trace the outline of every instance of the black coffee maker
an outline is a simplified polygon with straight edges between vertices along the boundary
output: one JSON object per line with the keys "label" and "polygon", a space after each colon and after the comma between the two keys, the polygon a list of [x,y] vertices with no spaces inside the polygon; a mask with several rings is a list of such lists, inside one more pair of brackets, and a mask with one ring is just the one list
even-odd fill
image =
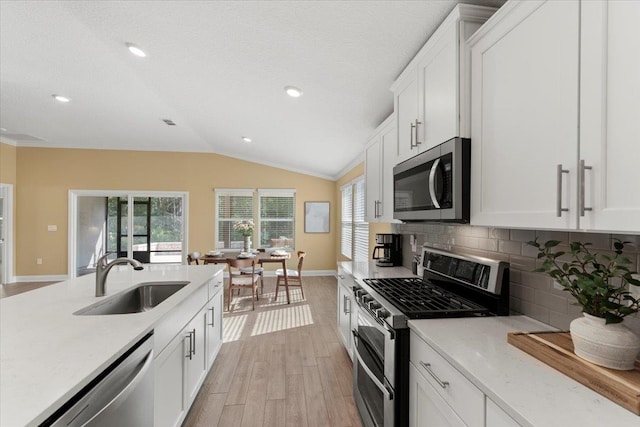
{"label": "black coffee maker", "polygon": [[401,241],[402,235],[398,234],[388,234],[378,233],[376,236],[376,245],[374,248],[372,258],[376,261],[376,265],[383,267],[402,266],[402,243]]}

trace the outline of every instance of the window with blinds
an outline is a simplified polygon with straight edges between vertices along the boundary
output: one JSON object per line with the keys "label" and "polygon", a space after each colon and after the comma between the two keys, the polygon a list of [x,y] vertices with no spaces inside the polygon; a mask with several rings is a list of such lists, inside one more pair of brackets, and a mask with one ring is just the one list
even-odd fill
{"label": "window with blinds", "polygon": [[295,192],[292,190],[258,190],[259,216],[259,246],[263,248],[276,248],[290,250],[294,249],[295,211]]}
{"label": "window with blinds", "polygon": [[247,221],[253,219],[253,201],[254,199],[253,190],[216,190],[216,222],[217,224],[215,249],[242,249],[243,245],[243,236],[233,228],[234,223],[238,221]]}
{"label": "window with blinds", "polygon": [[369,227],[367,222],[365,222],[365,183],[364,178],[360,178],[341,188],[342,196],[342,204],[341,251],[342,255],[356,261],[366,261],[369,257]]}
{"label": "window with blinds", "polygon": [[355,261],[367,261],[369,257],[369,228],[368,224],[365,220],[365,183],[364,179],[359,179],[354,185],[353,210],[353,224],[354,228],[353,239],[354,255],[352,259]]}
{"label": "window with blinds", "polygon": [[353,197],[352,184],[342,187],[342,212],[341,219],[342,223],[341,232],[341,251],[342,255],[348,258],[352,259],[353,235]]}

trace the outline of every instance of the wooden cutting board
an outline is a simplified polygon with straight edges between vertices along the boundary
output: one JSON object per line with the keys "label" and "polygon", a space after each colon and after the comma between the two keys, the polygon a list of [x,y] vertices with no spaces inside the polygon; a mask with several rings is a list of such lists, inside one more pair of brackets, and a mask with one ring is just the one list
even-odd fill
{"label": "wooden cutting board", "polygon": [[623,407],[640,416],[640,363],[636,361],[635,370],[621,371],[598,366],[576,356],[573,352],[573,345],[570,334],[566,332],[538,332],[534,333],[508,333],[507,342],[511,344],[575,380],[597,392]]}

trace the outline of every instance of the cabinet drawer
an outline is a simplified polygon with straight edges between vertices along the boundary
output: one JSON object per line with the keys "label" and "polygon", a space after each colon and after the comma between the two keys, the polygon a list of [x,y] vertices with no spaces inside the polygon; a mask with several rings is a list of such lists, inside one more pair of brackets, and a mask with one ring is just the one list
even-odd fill
{"label": "cabinet drawer", "polygon": [[209,299],[213,298],[222,288],[223,282],[223,276],[222,272],[220,272],[217,274],[212,278],[208,281],[208,295]]}
{"label": "cabinet drawer", "polygon": [[485,405],[484,394],[447,361],[411,330],[410,341],[410,359],[419,372],[423,375],[438,393],[451,407],[464,422],[470,427],[484,427],[485,411]]}

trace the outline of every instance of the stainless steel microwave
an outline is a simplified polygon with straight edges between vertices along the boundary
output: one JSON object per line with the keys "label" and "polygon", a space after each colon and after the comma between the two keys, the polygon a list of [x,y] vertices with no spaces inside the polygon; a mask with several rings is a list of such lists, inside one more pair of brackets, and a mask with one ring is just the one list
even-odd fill
{"label": "stainless steel microwave", "polygon": [[395,166],[393,170],[394,188],[394,219],[405,221],[436,221],[468,223],[470,218],[470,140],[465,138],[454,138],[415,156]]}

